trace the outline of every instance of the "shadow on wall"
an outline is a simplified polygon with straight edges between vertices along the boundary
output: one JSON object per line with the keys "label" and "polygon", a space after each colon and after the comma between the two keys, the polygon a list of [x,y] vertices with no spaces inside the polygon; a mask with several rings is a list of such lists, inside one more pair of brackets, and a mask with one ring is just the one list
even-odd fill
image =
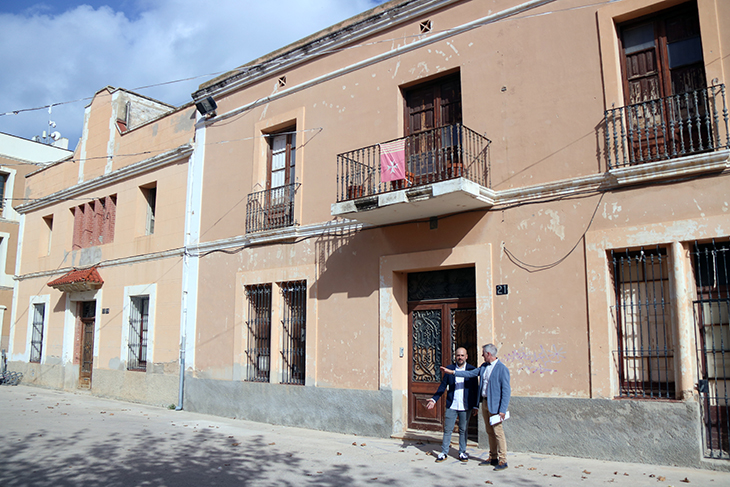
{"label": "shadow on wall", "polygon": [[[318,297],[323,300],[334,294],[347,293],[347,298],[366,297],[378,292],[380,280],[380,258],[383,256],[435,250],[452,249],[461,243],[467,235],[486,216],[484,211],[476,211],[439,217],[436,228],[431,228],[431,222],[422,220],[405,222],[378,227],[371,227],[358,231],[356,226],[339,228],[326,232],[315,240]],[[433,268],[437,268],[441,263],[434,261]]]}

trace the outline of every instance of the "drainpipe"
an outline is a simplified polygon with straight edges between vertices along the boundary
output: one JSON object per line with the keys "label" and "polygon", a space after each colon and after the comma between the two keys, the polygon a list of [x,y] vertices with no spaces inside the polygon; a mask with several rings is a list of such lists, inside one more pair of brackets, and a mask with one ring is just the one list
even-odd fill
{"label": "drainpipe", "polygon": [[[178,404],[175,410],[178,411],[183,410],[184,386],[185,357],[185,346],[186,338],[183,334],[181,341],[180,352],[180,366],[179,389]],[[186,309],[184,312],[186,313]]]}

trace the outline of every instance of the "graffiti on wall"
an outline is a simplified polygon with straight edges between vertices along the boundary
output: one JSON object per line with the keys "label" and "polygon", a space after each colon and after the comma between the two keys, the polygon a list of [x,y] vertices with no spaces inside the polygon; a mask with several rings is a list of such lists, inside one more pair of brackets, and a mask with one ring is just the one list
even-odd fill
{"label": "graffiti on wall", "polygon": [[511,352],[502,358],[511,370],[519,373],[523,371],[529,374],[540,374],[553,373],[558,372],[554,365],[559,363],[565,358],[565,354],[562,348],[552,345],[547,348],[541,344],[538,350],[529,350],[524,346]]}

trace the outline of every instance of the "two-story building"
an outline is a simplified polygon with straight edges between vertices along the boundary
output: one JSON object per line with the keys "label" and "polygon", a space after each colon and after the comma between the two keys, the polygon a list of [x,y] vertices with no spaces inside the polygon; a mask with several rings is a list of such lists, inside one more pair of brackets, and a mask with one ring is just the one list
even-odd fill
{"label": "two-story building", "polygon": [[196,319],[187,322],[186,408],[246,419],[368,435],[388,436],[441,428],[442,412],[424,407],[440,380],[439,365],[450,363],[456,346],[465,346],[476,364],[482,344],[494,342],[512,374],[511,418],[506,426],[511,449],[644,462],[699,464],[701,458],[728,458],[728,409],[725,361],[729,359],[727,254],[729,247],[727,67],[730,4],[719,0],[627,0],[615,3],[578,0],[393,1],[209,81],[192,96],[210,106],[196,128],[200,202],[189,295],[197,295]]}
{"label": "two-story building", "polygon": [[84,388],[105,396],[163,405],[178,403],[182,276],[189,160],[192,153],[195,117],[192,103],[176,108],[125,90],[108,87],[98,91],[86,109],[82,137],[71,158],[43,167],[27,176],[26,193],[27,202],[17,207],[23,227],[15,302],[18,309],[10,335],[10,359],[13,368],[24,373],[23,382],[48,387],[67,389]]}
{"label": "two-story building", "polygon": [[[91,387],[93,393],[163,404],[182,392],[184,409],[245,419],[355,434],[397,437],[442,429],[443,409],[424,407],[440,382],[439,365],[451,363],[456,346],[466,347],[472,364],[478,363],[481,344],[495,343],[512,376],[511,418],[505,424],[510,449],[616,460],[729,468],[727,367],[730,333],[728,164],[730,156],[725,76],[730,48],[730,4],[722,0],[410,0],[394,0],[206,82],[192,96],[197,107],[161,107],[158,115],[138,126],[124,120],[140,99],[119,89],[101,91],[88,108],[83,140],[73,158],[29,175],[29,202],[18,209],[25,220],[17,302],[30,311],[14,320],[10,336],[11,357],[36,383],[53,387]],[[30,358],[36,307],[42,314],[43,346],[39,364]],[[482,425],[474,429],[482,446],[487,445]],[[184,365],[178,386],[178,343]]]}

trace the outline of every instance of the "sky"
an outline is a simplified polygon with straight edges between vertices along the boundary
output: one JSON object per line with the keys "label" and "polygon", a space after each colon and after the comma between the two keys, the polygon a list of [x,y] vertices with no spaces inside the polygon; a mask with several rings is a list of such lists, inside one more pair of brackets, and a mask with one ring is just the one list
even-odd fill
{"label": "sky", "polygon": [[[175,106],[191,101],[191,94],[200,84],[263,55],[384,2],[380,0],[103,0],[76,1],[72,0],[0,0],[0,132],[27,138],[54,130],[69,138],[69,149],[75,149],[82,130],[84,108],[99,89],[109,86],[125,88]],[[52,105],[51,109],[27,110]],[[56,127],[49,130],[49,121],[53,121]],[[195,78],[173,83],[167,82]]]}

